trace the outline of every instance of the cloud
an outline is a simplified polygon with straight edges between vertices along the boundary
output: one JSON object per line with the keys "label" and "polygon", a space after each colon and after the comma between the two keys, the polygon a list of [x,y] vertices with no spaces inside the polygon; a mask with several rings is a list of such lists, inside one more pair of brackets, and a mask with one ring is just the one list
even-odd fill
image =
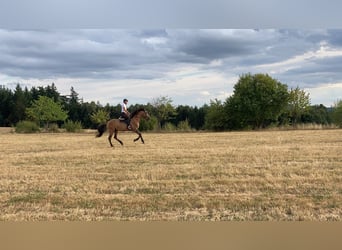
{"label": "cloud", "polygon": [[337,101],[342,99],[342,90],[341,92],[342,86],[342,82],[338,83],[330,84],[324,84],[320,85],[310,88],[306,88],[305,91],[307,91],[310,95],[311,103],[316,104],[323,104],[327,106],[333,106]]}
{"label": "cloud", "polygon": [[[58,89],[69,90],[71,85],[88,100],[113,103],[123,95],[145,102],[152,96],[167,95],[184,104],[198,105],[209,103],[210,99],[219,98],[223,100],[232,93],[234,84],[242,73],[266,73],[291,86],[298,86],[314,91],[315,87],[321,88],[323,84],[337,84],[342,82],[342,30],[314,29],[310,30],[263,29],[259,30],[249,29],[173,29],[169,30],[159,29],[68,29],[66,30],[0,30],[0,80],[5,83],[20,82],[34,85],[55,82]],[[335,88],[327,88],[326,92],[333,91],[342,96],[340,85]],[[325,94],[325,104],[335,102]]]}
{"label": "cloud", "polygon": [[266,62],[278,62],[284,59],[297,54],[313,46],[301,37],[297,39],[298,33],[270,30],[158,30],[67,30],[63,31],[0,31],[0,51],[2,55],[0,62],[2,71],[12,76],[19,75],[23,77],[43,78],[67,76],[85,78],[124,78],[149,79],[162,77],[160,73],[168,69],[172,70],[180,64],[198,64],[215,66],[212,62],[221,62],[219,66],[231,67],[235,62],[241,65],[254,65]]}

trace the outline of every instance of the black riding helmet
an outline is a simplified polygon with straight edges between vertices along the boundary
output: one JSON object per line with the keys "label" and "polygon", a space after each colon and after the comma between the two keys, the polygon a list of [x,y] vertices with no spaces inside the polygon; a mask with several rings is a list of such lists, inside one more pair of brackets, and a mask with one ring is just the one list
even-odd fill
{"label": "black riding helmet", "polygon": [[123,99],[123,102],[127,101],[128,103],[128,100],[127,99]]}

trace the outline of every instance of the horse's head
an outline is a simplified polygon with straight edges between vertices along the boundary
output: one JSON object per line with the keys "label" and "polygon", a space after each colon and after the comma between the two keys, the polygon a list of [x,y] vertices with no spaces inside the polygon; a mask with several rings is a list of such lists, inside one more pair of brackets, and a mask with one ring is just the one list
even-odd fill
{"label": "horse's head", "polygon": [[142,108],[140,109],[139,109],[135,111],[131,114],[131,119],[136,116],[140,118],[142,117],[143,118],[148,120],[150,117],[149,113],[143,108]]}
{"label": "horse's head", "polygon": [[144,119],[149,120],[150,118],[150,116],[148,112],[149,111],[143,110],[143,118],[146,118]]}

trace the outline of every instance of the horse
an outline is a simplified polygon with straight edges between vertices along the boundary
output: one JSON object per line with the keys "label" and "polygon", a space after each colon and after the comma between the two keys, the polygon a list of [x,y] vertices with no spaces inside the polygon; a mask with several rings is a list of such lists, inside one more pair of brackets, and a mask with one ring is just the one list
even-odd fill
{"label": "horse", "polygon": [[142,136],[140,131],[138,130],[140,123],[141,118],[148,120],[150,117],[149,113],[143,108],[134,111],[130,116],[130,124],[131,129],[129,130],[126,121],[123,121],[119,119],[113,119],[109,120],[106,124],[102,124],[98,126],[98,132],[96,135],[97,138],[102,136],[105,131],[108,130],[109,134],[108,139],[111,147],[113,147],[112,141],[111,140],[114,133],[114,137],[123,147],[123,142],[119,139],[117,137],[118,131],[130,131],[137,133],[139,136],[133,141],[135,142],[141,139],[141,141],[144,145],[144,140]]}

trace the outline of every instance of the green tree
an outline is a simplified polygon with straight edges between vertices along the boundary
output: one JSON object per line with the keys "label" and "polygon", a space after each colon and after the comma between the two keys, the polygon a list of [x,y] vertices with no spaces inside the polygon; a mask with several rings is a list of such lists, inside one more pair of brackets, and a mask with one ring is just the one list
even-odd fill
{"label": "green tree", "polygon": [[287,85],[283,84],[266,74],[254,74],[256,75],[246,74],[247,75],[242,75],[237,83],[234,87],[234,94],[226,100],[227,109],[227,116],[230,120],[230,124],[243,128],[251,126],[253,128],[262,128],[273,122],[276,122],[281,113],[284,111],[287,105],[289,96],[287,88]]}
{"label": "green tree", "polygon": [[95,113],[98,110],[103,108],[99,105],[98,105],[93,101],[91,102],[86,102],[81,104],[81,108],[80,113],[81,111],[81,115],[82,121],[81,119],[82,126],[84,126],[86,128],[97,128],[98,124],[91,120],[91,115]]}
{"label": "green tree", "polygon": [[193,108],[189,106],[186,105],[186,106],[181,105],[176,107],[176,111],[177,115],[175,116],[175,120],[174,124],[176,125],[183,121],[187,120],[189,123],[190,124],[189,118],[193,112]]}
{"label": "green tree", "polygon": [[154,116],[157,118],[158,122],[159,129],[168,121],[173,118],[176,114],[176,111],[173,105],[172,104],[172,99],[166,96],[160,96],[152,101],[153,111]]}
{"label": "green tree", "polygon": [[205,119],[209,106],[206,104],[199,108],[198,109],[196,105],[195,107],[189,118],[189,120],[191,127],[197,129],[197,130],[202,129],[204,128],[205,124]]}
{"label": "green tree", "polygon": [[205,128],[211,130],[217,131],[221,131],[225,129],[226,127],[226,122],[227,118],[225,113],[224,110],[224,106],[222,102],[222,101],[215,99],[216,100],[211,100],[210,105],[207,111],[205,118]]}
{"label": "green tree", "polygon": [[82,121],[82,117],[81,106],[82,106],[81,101],[78,96],[79,95],[72,86],[70,90],[70,95],[66,96],[64,102],[64,103],[66,110],[68,110],[69,119],[75,122],[78,121]]}
{"label": "green tree", "polygon": [[188,106],[189,105],[181,105],[176,107],[176,115],[174,124],[176,125],[183,121],[188,121],[190,127],[199,130],[197,129],[202,129],[204,128],[205,120],[205,109],[209,105],[204,105],[204,106],[200,108]]}
{"label": "green tree", "polygon": [[0,126],[10,126],[11,124],[11,122],[9,118],[11,114],[12,110],[14,106],[13,97],[13,92],[9,89],[5,88],[5,86],[1,86],[0,84]]}
{"label": "green tree", "polygon": [[44,88],[45,92],[44,96],[46,96],[53,99],[56,102],[60,100],[60,93],[58,92],[56,87],[54,83],[52,83],[51,86],[49,84],[45,89]]}
{"label": "green tree", "polygon": [[95,113],[94,112],[91,116],[91,121],[96,124],[98,125],[99,124],[104,123],[109,120],[109,113],[102,109],[97,110]]}
{"label": "green tree", "polygon": [[48,129],[50,121],[51,122],[62,121],[65,121],[68,117],[67,112],[64,111],[60,103],[54,102],[55,101],[51,98],[44,96],[39,96],[38,100],[34,100],[31,107],[26,109],[26,115],[35,121],[36,121],[40,123],[44,123]]}
{"label": "green tree", "polygon": [[333,123],[334,123],[341,128],[342,128],[342,100],[340,100],[336,102],[332,112],[332,119]]}
{"label": "green tree", "polygon": [[13,100],[13,104],[10,116],[9,115],[9,120],[14,124],[21,120],[24,120],[25,118],[25,110],[28,105],[29,100],[30,102],[30,97],[29,99],[27,88],[24,92],[20,85],[18,83],[14,91]]}
{"label": "green tree", "polygon": [[326,125],[331,123],[331,120],[330,113],[328,110],[328,108],[321,104],[320,105],[316,105],[310,106],[306,112],[301,116],[301,121],[304,123],[309,123],[324,124]]}
{"label": "green tree", "polygon": [[308,109],[310,105],[310,100],[309,93],[307,93],[303,90],[299,89],[299,87],[294,88],[296,89],[291,89],[289,92],[289,100],[288,107],[289,117],[291,118],[292,124],[292,125],[296,125],[298,121],[299,121],[301,117]]}

